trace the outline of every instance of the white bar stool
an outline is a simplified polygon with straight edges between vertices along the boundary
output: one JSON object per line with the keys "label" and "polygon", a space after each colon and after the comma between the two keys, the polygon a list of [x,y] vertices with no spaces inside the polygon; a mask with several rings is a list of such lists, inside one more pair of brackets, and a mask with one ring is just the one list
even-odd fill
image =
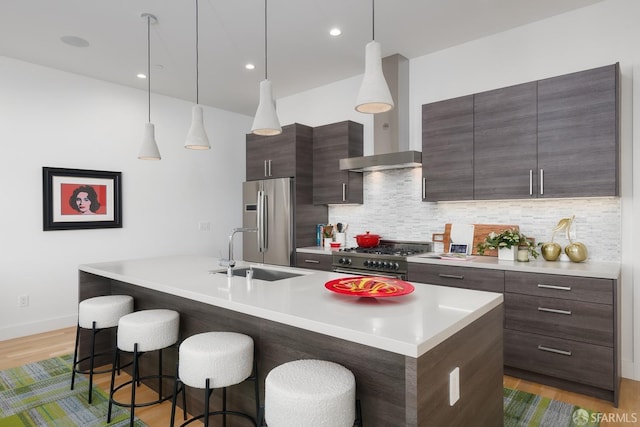
{"label": "white bar stool", "polygon": [[[88,402],[92,404],[93,375],[99,373],[104,373],[109,372],[112,368],[104,370],[95,370],[95,357],[104,355],[105,353],[95,354],[95,344],[96,336],[100,331],[116,327],[120,318],[125,315],[133,312],[134,305],[134,301],[132,297],[127,295],[109,295],[90,298],[80,302],[78,308],[78,320],[75,343],[73,366],[71,380],[71,390],[74,389],[76,373],[85,374],[89,374]],[[90,354],[78,360],[79,345],[81,330],[86,329],[92,331]],[[80,369],[79,364],[87,360],[91,362],[88,370],[84,370]]]}
{"label": "white bar stool", "polygon": [[[195,388],[204,389],[204,413],[186,421],[187,410],[184,406],[185,422],[180,426],[184,426],[196,420],[203,418],[204,426],[209,427],[209,416],[223,415],[223,425],[226,426],[226,415],[238,416],[248,420],[253,426],[257,426],[260,409],[259,394],[259,387],[254,352],[254,343],[252,338],[243,334],[232,332],[207,332],[194,335],[184,340],[179,347],[179,358],[177,374],[173,396],[171,418],[171,426],[174,425],[176,402],[178,393],[183,392],[183,407],[185,403],[185,385]],[[256,405],[256,418],[244,413],[227,409],[226,388],[241,383],[247,380],[254,381],[254,389]],[[222,410],[216,411],[210,411],[209,402],[213,389],[222,388]]]}
{"label": "white bar stool", "polygon": [[354,375],[351,371],[336,363],[322,360],[297,360],[280,365],[270,371],[265,380],[265,420],[269,427],[343,427],[362,426],[360,405],[355,396],[356,387]]}
{"label": "white bar stool", "polygon": [[[115,359],[118,359],[121,351],[133,353],[132,379],[114,388],[115,376],[115,369],[112,370],[107,420],[108,424],[111,420],[112,404],[130,408],[130,426],[134,425],[134,413],[135,407],[144,407],[159,403],[169,399],[171,395],[163,397],[162,388],[163,377],[173,379],[173,375],[167,375],[163,374],[162,350],[178,343],[179,331],[179,313],[173,310],[161,309],[154,309],[135,312],[121,317],[118,323],[117,341],[115,349]],[[136,388],[142,380],[157,378],[159,383],[158,388],[158,400],[136,404],[135,397]],[[139,373],[139,359],[142,354],[151,351],[158,351],[158,371],[156,375],[145,376],[141,377]],[[131,386],[131,396],[130,403],[119,402],[114,399],[114,393],[123,388]]]}

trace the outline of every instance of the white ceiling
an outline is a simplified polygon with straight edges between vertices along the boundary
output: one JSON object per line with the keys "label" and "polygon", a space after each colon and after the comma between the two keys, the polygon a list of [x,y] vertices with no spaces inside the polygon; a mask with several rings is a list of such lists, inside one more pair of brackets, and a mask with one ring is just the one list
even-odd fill
{"label": "white ceiling", "polygon": [[[147,26],[140,14],[146,12],[154,14],[159,22],[151,28],[151,91],[195,102],[195,0],[0,0],[0,55],[145,90],[148,83],[135,77],[147,68]],[[273,84],[274,98],[282,97],[363,73],[364,46],[372,37],[371,0],[269,0],[268,5],[268,75]],[[377,0],[375,37],[382,45],[384,57],[398,52],[409,59],[602,1],[598,0]],[[199,0],[200,32],[200,103],[253,116],[257,106],[259,81],[264,77],[264,0]],[[77,36],[88,40],[91,46],[83,48],[73,47],[59,41],[62,36]],[[343,34],[332,38],[327,31],[334,26],[341,27]],[[256,63],[256,69],[251,71],[243,69],[246,62]]]}

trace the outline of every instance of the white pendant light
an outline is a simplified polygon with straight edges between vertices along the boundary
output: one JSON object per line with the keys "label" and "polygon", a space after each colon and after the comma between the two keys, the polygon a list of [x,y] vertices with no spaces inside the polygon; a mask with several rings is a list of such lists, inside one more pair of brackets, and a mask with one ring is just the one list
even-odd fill
{"label": "white pendant light", "polygon": [[141,17],[147,19],[147,56],[148,68],[147,72],[148,92],[148,122],[145,127],[145,132],[141,148],[137,159],[146,160],[160,160],[161,158],[160,153],[155,138],[154,126],[151,122],[151,103],[150,99],[151,95],[150,86],[151,82],[150,63],[150,26],[152,22],[157,24],[157,19],[154,15],[147,13],[142,13]]}
{"label": "white pendant light", "polygon": [[264,12],[265,22],[264,26],[265,32],[265,78],[260,84],[260,97],[258,106],[252,127],[252,134],[267,136],[282,134],[282,130],[277,116],[275,102],[272,95],[271,83],[268,79],[267,74],[267,0],[265,0],[265,14]]}
{"label": "white pendant light", "polygon": [[365,58],[365,71],[356,102],[356,110],[363,113],[380,113],[388,111],[394,108],[394,103],[382,70],[381,45],[375,41],[375,0],[372,0],[372,10],[373,32],[372,41],[366,45]]}
{"label": "white pendant light", "polygon": [[199,103],[199,41],[198,10],[199,12],[198,0],[195,1],[196,9],[196,105],[193,106],[192,111],[192,122],[184,145],[186,149],[205,150],[211,148],[204,126],[203,119],[203,110]]}

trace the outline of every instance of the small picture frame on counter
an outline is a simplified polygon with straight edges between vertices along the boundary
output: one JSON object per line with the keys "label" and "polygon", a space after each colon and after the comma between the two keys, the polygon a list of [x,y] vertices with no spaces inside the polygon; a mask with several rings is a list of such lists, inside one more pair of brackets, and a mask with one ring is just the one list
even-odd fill
{"label": "small picture frame on counter", "polygon": [[461,254],[468,255],[469,248],[469,244],[460,244],[450,243],[449,253],[456,254]]}
{"label": "small picture frame on counter", "polygon": [[121,183],[121,172],[43,167],[43,231],[82,229],[111,228],[122,228]]}

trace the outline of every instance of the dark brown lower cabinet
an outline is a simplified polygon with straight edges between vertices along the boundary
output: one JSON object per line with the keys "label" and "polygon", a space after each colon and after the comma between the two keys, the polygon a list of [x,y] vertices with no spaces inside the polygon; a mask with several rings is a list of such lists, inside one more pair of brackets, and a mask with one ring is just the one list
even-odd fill
{"label": "dark brown lower cabinet", "polygon": [[408,277],[409,281],[504,293],[504,366],[505,374],[604,399],[618,405],[620,374],[620,308],[618,280],[576,276],[493,270],[480,268],[430,264],[410,263]]}
{"label": "dark brown lower cabinet", "polygon": [[620,322],[618,280],[505,271],[505,373],[611,401],[617,406],[619,397],[620,365]]}
{"label": "dark brown lower cabinet", "polygon": [[319,254],[296,252],[296,266],[302,268],[325,271],[332,271],[332,255]]}

